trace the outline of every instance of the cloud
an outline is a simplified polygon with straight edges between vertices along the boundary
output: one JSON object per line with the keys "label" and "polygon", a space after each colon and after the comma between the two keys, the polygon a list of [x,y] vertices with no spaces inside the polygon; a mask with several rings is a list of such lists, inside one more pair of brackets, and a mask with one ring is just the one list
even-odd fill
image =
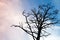
{"label": "cloud", "polygon": [[[12,28],[9,27],[13,24],[18,24],[20,20],[21,21],[22,21],[21,17],[22,18],[21,14],[22,10],[21,8],[22,8],[20,4],[19,3],[20,0],[0,0],[0,39],[1,40],[4,38],[1,38],[3,35],[5,38],[5,34],[9,31],[8,30]],[[19,13],[20,13],[20,14],[19,15]],[[13,30],[14,29],[12,29],[12,30]],[[9,35],[10,35],[10,34],[9,33]]]}
{"label": "cloud", "polygon": [[60,37],[59,33],[60,35],[60,30],[59,32],[60,28],[59,26],[53,26],[53,30],[48,29],[47,31],[51,33],[52,34],[46,37],[43,38],[46,40],[60,40],[59,36]]}

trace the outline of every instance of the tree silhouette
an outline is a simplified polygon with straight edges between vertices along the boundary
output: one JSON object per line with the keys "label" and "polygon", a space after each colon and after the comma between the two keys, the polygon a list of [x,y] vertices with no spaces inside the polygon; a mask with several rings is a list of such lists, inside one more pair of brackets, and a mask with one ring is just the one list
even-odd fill
{"label": "tree silhouette", "polygon": [[49,5],[41,5],[36,9],[32,9],[31,12],[26,13],[24,10],[22,14],[25,18],[26,22],[26,25],[27,23],[26,27],[19,25],[21,26],[17,25],[13,25],[13,26],[21,28],[21,29],[27,33],[32,36],[33,40],[40,40],[40,37],[46,36],[45,37],[51,34],[47,32],[46,29],[51,27],[51,26],[56,24],[60,21],[57,19],[58,10],[53,8],[53,6]]}

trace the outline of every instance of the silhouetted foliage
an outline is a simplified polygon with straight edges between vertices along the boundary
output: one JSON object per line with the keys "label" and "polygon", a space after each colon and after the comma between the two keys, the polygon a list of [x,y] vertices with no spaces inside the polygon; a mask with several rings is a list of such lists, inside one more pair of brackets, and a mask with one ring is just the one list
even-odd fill
{"label": "silhouetted foliage", "polygon": [[[17,25],[13,25],[13,26],[18,27],[25,31],[27,33],[32,36],[33,40],[40,40],[40,37],[46,36],[45,37],[51,34],[47,32],[46,29],[51,27],[53,25],[58,23],[59,21],[57,18],[58,10],[56,8],[56,10],[52,7],[54,6],[48,5],[41,5],[37,8],[39,9],[32,9],[31,12],[25,13],[25,11],[23,11],[22,15],[25,17],[26,23],[27,24],[26,27],[21,26]],[[45,35],[45,33],[46,33],[46,34]]]}

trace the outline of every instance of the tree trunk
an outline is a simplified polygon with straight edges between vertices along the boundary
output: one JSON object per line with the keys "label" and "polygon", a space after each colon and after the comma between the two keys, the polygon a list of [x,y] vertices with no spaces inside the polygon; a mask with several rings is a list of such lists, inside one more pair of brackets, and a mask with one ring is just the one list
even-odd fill
{"label": "tree trunk", "polygon": [[38,30],[38,31],[37,39],[35,40],[40,40],[40,38],[41,28],[42,30],[41,26]]}
{"label": "tree trunk", "polygon": [[40,31],[38,31],[37,39],[35,40],[40,40]]}

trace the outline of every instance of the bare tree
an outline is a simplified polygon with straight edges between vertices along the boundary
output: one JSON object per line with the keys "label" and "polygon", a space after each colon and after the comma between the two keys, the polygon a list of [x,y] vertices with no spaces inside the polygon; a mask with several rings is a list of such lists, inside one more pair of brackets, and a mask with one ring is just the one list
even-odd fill
{"label": "bare tree", "polygon": [[[13,26],[18,27],[25,31],[27,33],[32,36],[33,40],[40,40],[40,37],[46,36],[45,37],[51,34],[47,32],[46,29],[51,27],[53,25],[58,23],[59,21],[57,18],[58,10],[53,8],[53,6],[49,5],[41,5],[36,9],[32,9],[31,12],[25,13],[25,11],[22,12],[24,13],[22,13],[25,18],[27,26],[26,24],[26,27],[21,26],[17,25],[13,25]],[[45,33],[46,33],[46,34],[45,35]]]}

